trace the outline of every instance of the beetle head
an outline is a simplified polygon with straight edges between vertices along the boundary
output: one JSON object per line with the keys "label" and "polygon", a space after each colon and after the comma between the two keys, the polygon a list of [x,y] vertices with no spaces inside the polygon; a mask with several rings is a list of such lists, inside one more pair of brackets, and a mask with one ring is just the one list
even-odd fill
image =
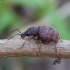
{"label": "beetle head", "polygon": [[21,36],[22,39],[25,38],[26,34],[25,36],[25,33],[22,33]]}

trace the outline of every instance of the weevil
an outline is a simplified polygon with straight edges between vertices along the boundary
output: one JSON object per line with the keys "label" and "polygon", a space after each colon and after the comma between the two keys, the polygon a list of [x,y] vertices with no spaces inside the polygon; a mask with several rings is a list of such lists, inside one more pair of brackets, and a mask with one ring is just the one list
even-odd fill
{"label": "weevil", "polygon": [[[16,29],[10,32],[12,32],[18,30],[20,34],[17,34],[14,36],[19,35],[20,35],[22,39],[26,37],[24,36],[33,37],[31,38],[36,39],[40,42],[44,43],[49,44],[53,43],[55,46],[55,53],[59,54],[57,53],[57,49],[55,44],[58,42],[58,41],[60,38],[59,32],[54,28],[49,26],[39,26],[37,27],[32,27],[28,28],[25,32],[21,33],[18,29]],[[60,59],[58,55],[58,59],[55,59],[53,63],[55,66],[56,62],[58,65],[61,61],[61,57]],[[22,47],[23,47],[26,42],[25,42]],[[11,37],[12,38],[15,36]],[[41,45],[40,48],[41,50]],[[40,51],[39,50],[39,52],[40,52]]]}

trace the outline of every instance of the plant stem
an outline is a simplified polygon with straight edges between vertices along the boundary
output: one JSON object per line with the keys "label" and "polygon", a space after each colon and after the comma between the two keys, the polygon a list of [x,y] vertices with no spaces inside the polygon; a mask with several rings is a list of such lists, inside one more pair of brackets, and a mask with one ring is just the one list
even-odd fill
{"label": "plant stem", "polygon": [[[63,58],[69,58],[70,60],[70,41],[68,40],[59,40],[59,41],[57,44],[53,45],[55,44],[50,45],[52,44],[42,44],[41,42],[41,49],[40,53],[41,51],[40,55],[38,55],[39,51],[39,48],[40,44],[36,42],[38,41],[34,40],[30,40],[30,42],[28,39],[22,40],[24,39],[12,39],[8,40],[6,39],[2,39],[4,40],[0,40],[0,57],[37,57],[48,58],[46,57],[53,58],[57,58],[57,56],[55,56],[56,52],[55,51],[55,45],[56,45],[57,51],[60,57]],[[21,47],[24,43],[25,42],[26,42],[24,46],[21,48]]]}

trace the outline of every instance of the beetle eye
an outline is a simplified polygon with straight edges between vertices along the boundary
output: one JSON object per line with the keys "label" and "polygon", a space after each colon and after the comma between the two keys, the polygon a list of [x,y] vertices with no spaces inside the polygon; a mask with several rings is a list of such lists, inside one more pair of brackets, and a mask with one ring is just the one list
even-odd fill
{"label": "beetle eye", "polygon": [[25,34],[21,34],[21,35],[22,40],[25,36]]}

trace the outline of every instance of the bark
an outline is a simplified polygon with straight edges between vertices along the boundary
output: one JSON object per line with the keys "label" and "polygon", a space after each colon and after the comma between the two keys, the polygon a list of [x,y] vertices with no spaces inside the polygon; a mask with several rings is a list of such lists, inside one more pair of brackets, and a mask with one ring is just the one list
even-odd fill
{"label": "bark", "polygon": [[[49,58],[47,57],[53,58],[57,58],[57,55],[60,54],[58,55],[62,58],[69,58],[70,60],[70,41],[68,40],[59,40],[57,44],[50,44],[37,43],[39,42],[35,40],[23,39],[25,40],[21,39],[13,39],[7,40],[9,39],[2,39],[4,40],[0,40],[0,57],[36,57]],[[40,51],[39,47],[40,49],[40,44],[41,44],[41,50],[39,55],[39,49]],[[56,54],[55,48],[56,49],[57,47],[57,51],[58,54]],[[21,49],[21,47],[25,42],[25,44]],[[56,45],[56,48],[55,47]]]}

